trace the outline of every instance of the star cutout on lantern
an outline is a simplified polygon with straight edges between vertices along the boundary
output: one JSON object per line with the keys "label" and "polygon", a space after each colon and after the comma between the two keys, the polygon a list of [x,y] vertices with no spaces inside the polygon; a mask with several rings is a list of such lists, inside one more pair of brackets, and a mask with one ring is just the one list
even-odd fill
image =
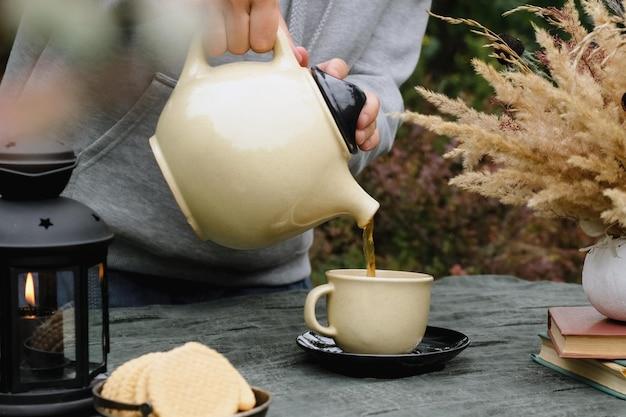
{"label": "star cutout on lantern", "polygon": [[41,218],[40,221],[39,227],[43,227],[47,230],[50,227],[54,225],[50,220],[49,218]]}

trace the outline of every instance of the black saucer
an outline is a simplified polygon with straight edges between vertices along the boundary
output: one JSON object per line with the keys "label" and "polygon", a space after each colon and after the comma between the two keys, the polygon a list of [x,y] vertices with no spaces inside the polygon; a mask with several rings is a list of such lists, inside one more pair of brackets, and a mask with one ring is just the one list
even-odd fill
{"label": "black saucer", "polygon": [[358,377],[389,378],[398,378],[440,370],[445,367],[445,363],[455,357],[470,344],[469,338],[460,332],[448,329],[428,326],[422,341],[412,353],[393,355],[380,355],[358,354],[343,352],[341,348],[337,346],[332,338],[322,336],[310,331],[301,334],[297,339],[298,346],[306,352],[321,365],[329,370],[349,376]]}

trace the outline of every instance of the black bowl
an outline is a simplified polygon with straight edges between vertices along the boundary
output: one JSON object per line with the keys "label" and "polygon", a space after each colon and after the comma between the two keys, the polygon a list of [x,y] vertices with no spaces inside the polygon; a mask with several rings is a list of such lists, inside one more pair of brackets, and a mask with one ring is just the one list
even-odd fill
{"label": "black bowl", "polygon": [[27,363],[34,369],[55,369],[61,367],[61,368],[67,365],[69,361],[65,356],[64,352],[51,352],[38,349],[31,346],[29,338],[24,343],[24,350]]}
{"label": "black bowl", "polygon": [[38,349],[35,348],[30,345],[30,339],[27,339],[24,343],[24,354],[25,360],[20,367],[24,370],[43,377],[52,378],[60,378],[64,373],[66,367],[73,362],[65,356],[64,352],[51,352]]}
{"label": "black bowl", "polygon": [[412,352],[405,354],[390,355],[358,354],[345,352],[336,344],[332,338],[321,336],[311,331],[301,334],[297,339],[298,346],[306,352],[322,366],[334,372],[354,377],[391,378],[400,378],[444,369],[445,364],[470,345],[470,339],[462,333],[453,330],[428,326],[421,342]]}
{"label": "black bowl", "polygon": [[[106,410],[127,411],[135,411],[146,417],[150,415],[152,411],[151,405],[147,404],[133,404],[123,403],[106,399],[101,396],[102,389],[106,380],[105,379],[95,385],[93,389],[94,407],[98,414],[105,417],[115,417]],[[256,406],[251,410],[235,414],[231,417],[265,417],[272,400],[270,393],[257,387],[251,387],[254,393],[256,400]]]}

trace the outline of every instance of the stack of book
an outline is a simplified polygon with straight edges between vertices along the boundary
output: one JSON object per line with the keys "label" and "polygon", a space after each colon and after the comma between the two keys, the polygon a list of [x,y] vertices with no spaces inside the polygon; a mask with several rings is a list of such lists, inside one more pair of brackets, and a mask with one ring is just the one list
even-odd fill
{"label": "stack of book", "polygon": [[567,376],[578,380],[604,392],[626,401],[626,323],[610,320],[599,313],[591,306],[586,307],[555,307],[549,309],[547,335],[540,335],[541,343],[540,353],[531,355],[534,361]]}

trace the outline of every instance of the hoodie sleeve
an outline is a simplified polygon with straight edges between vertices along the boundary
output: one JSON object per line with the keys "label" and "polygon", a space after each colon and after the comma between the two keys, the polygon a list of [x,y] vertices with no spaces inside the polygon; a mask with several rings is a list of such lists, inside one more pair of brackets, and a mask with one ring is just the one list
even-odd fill
{"label": "hoodie sleeve", "polygon": [[400,85],[406,81],[415,69],[420,54],[422,40],[426,28],[431,0],[392,0],[383,12],[384,13],[369,43],[361,57],[354,63],[346,80],[351,82],[363,89],[374,93],[380,98],[381,108],[377,120],[377,125],[380,135],[380,144],[370,152],[359,151],[350,162],[350,170],[356,175],[371,161],[379,155],[388,152],[391,148],[400,122],[390,114],[404,111],[403,100],[399,90]]}

